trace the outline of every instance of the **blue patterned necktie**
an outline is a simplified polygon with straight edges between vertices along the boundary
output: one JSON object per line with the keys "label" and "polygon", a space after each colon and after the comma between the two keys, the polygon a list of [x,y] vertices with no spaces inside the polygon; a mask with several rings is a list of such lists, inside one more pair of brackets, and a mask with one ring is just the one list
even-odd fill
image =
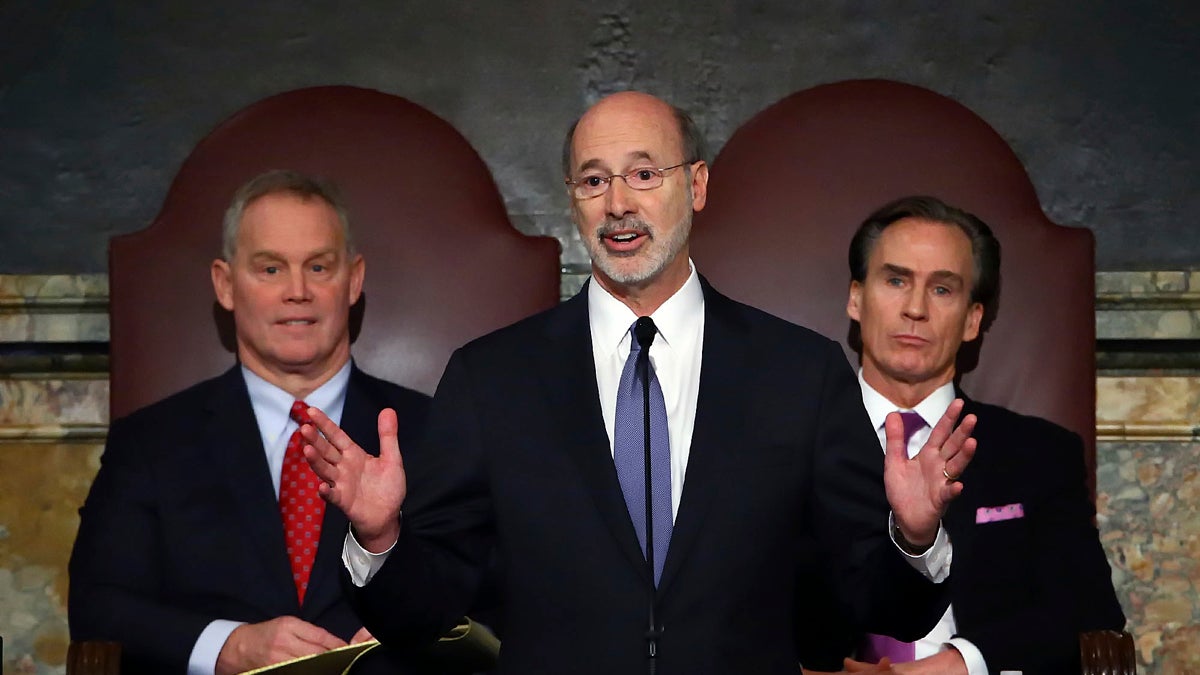
{"label": "blue patterned necktie", "polygon": [[[644,316],[640,321],[644,327],[642,331],[636,331],[637,321],[631,328],[631,349],[623,370],[617,394],[614,435],[614,460],[620,485],[644,555],[653,560],[655,586],[660,580],[673,526],[668,421],[661,387],[649,360],[648,351],[655,334],[652,320]],[[647,425],[650,439],[650,499],[651,509],[647,510],[646,467],[646,443]],[[653,555],[647,555],[647,519],[652,523]],[[646,372],[649,377],[649,404],[647,412],[643,376]],[[636,332],[644,332],[640,342]]]}

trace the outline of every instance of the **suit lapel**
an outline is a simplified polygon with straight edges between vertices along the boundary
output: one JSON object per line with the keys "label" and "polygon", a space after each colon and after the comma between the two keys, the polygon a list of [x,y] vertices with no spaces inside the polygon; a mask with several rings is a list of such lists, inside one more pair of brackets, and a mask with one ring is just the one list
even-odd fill
{"label": "suit lapel", "polygon": [[622,552],[648,582],[649,574],[618,480],[600,407],[588,318],[587,285],[576,296],[562,305],[561,310],[552,317],[547,331],[546,358],[538,361],[541,365],[539,375],[543,383],[551,419],[558,425],[557,432],[578,468],[602,519]]}
{"label": "suit lapel", "polygon": [[240,369],[236,366],[223,376],[206,406],[207,421],[203,446],[210,449],[215,470],[223,474],[221,478],[233,500],[233,512],[241,515],[239,519],[253,553],[247,556],[247,565],[258,565],[262,571],[263,587],[254,589],[251,595],[264,601],[268,610],[278,613],[281,608],[291,608],[290,613],[297,611],[297,598],[286,553],[286,545],[278,505],[257,424]]}
{"label": "suit lapel", "polygon": [[[325,512],[316,556],[303,608],[305,616],[312,617],[320,614],[325,608],[341,599],[341,591],[338,579],[341,565],[341,553],[349,525],[347,518],[340,509],[327,504]],[[358,368],[352,365],[340,426],[347,434],[367,452],[377,456],[379,451],[377,421],[378,412],[384,405],[373,399],[363,385],[364,377]]]}
{"label": "suit lapel", "polygon": [[740,393],[747,389],[748,356],[743,327],[731,311],[732,306],[729,300],[717,293],[702,279],[705,296],[705,322],[702,360],[696,413],[691,446],[682,494],[659,588],[660,596],[667,591],[703,528],[704,520],[718,490],[723,464],[723,455],[742,444],[740,421],[745,419],[744,408],[748,398]]}

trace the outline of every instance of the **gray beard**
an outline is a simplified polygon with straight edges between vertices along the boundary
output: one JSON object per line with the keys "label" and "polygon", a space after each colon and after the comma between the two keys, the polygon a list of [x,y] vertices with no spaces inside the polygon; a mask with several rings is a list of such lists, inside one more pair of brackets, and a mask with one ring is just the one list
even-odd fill
{"label": "gray beard", "polygon": [[[690,210],[672,231],[669,239],[660,241],[650,225],[637,218],[628,218],[621,221],[606,221],[598,228],[593,238],[585,242],[593,264],[607,277],[616,283],[627,286],[641,286],[654,279],[676,258],[686,245],[690,234],[692,216]],[[636,252],[629,254],[612,254],[603,247],[602,239],[611,232],[622,229],[636,231],[648,237],[649,242]],[[640,264],[631,267],[619,265],[622,260],[641,256]]]}

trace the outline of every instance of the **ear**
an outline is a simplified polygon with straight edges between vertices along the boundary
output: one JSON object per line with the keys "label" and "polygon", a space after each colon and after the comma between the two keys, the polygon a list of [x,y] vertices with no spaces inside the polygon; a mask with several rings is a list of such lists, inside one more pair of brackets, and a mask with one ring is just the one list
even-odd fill
{"label": "ear", "polygon": [[969,307],[964,326],[962,342],[971,342],[979,336],[984,310],[982,303],[975,302]]}
{"label": "ear", "polygon": [[693,211],[697,212],[702,210],[706,204],[707,196],[707,186],[709,175],[708,164],[703,161],[699,161],[691,173],[692,205]]}
{"label": "ear", "polygon": [[215,259],[212,263],[210,271],[213,286],[217,301],[226,310],[232,312],[234,308],[232,270],[228,262],[221,259]]}
{"label": "ear", "polygon": [[350,273],[349,304],[352,305],[357,302],[361,295],[365,274],[365,260],[361,254],[355,254],[350,263]]}
{"label": "ear", "polygon": [[847,314],[852,320],[861,322],[860,318],[861,314],[862,284],[857,281],[851,281],[849,289],[849,295],[846,308]]}

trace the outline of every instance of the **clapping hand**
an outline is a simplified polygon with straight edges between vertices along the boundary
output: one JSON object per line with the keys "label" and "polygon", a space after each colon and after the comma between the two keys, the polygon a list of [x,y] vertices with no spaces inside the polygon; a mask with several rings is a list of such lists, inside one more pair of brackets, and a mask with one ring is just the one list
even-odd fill
{"label": "clapping hand", "polygon": [[915,457],[908,459],[902,419],[898,413],[890,413],[885,421],[886,447],[884,474],[887,497],[893,511],[897,526],[905,539],[914,546],[925,547],[933,542],[948,504],[961,493],[963,486],[958,480],[975,453],[976,441],[970,437],[976,422],[975,415],[967,415],[955,429],[955,422],[963,408],[963,400],[956,399],[933,428],[926,443]]}

